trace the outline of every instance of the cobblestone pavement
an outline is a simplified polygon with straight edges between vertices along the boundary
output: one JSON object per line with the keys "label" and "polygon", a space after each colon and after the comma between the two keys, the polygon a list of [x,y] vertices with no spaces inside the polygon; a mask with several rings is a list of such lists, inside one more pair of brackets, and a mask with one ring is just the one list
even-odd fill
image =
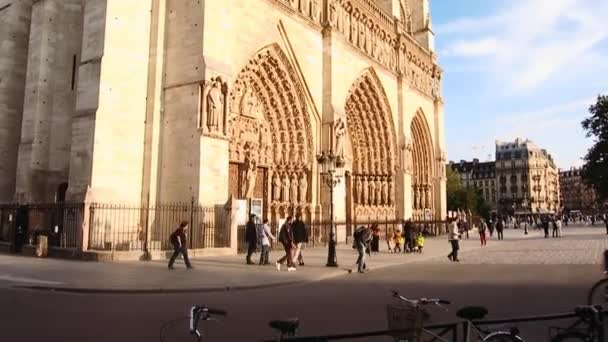
{"label": "cobblestone pavement", "polygon": [[[459,257],[463,264],[516,264],[520,265],[545,264],[551,265],[568,264],[602,264],[604,250],[608,249],[608,235],[605,235],[605,228],[599,226],[593,227],[570,226],[564,228],[560,238],[544,238],[543,230],[530,230],[528,235],[524,235],[522,229],[511,229],[505,230],[505,240],[497,241],[495,237],[488,241],[488,246],[483,248],[463,250]],[[424,263],[449,263],[446,257],[435,257],[419,262]],[[472,240],[463,240],[463,244],[470,244]]]}

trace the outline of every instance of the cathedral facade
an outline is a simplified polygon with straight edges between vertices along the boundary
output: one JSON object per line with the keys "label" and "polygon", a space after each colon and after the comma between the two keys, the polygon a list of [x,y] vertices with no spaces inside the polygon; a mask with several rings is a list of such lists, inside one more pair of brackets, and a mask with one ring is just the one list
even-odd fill
{"label": "cathedral facade", "polygon": [[441,219],[446,215],[443,99],[440,88],[442,73],[435,52],[428,0],[0,0],[0,202],[36,203],[61,200],[79,202],[88,196],[98,203],[159,203],[193,201],[210,206],[224,204],[232,198],[261,204],[263,216],[274,222],[299,211],[310,221],[329,218],[329,190],[323,179],[317,155],[330,151],[345,161],[344,171],[332,194],[336,220]]}

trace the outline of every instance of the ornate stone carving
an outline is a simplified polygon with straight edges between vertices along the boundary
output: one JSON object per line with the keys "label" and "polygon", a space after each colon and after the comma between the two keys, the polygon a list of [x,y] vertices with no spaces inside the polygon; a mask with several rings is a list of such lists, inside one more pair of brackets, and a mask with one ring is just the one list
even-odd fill
{"label": "ornate stone carving", "polygon": [[338,118],[334,123],[334,127],[335,145],[334,147],[335,155],[340,156],[344,156],[344,143],[346,132],[346,120],[343,118]]}
{"label": "ornate stone carving", "polygon": [[363,177],[363,201],[361,202],[363,205],[367,205],[370,203],[369,198],[369,185],[367,179],[367,177]]}
{"label": "ornate stone carving", "polygon": [[247,151],[245,159],[245,170],[243,182],[242,181],[243,186],[242,193],[245,198],[252,198],[254,191],[256,178],[258,170],[257,169],[257,158],[255,152]]}
{"label": "ornate stone carving", "polygon": [[201,104],[199,112],[199,128],[201,128],[204,134],[217,135],[223,136],[226,134],[227,104],[227,84],[222,81],[221,77],[218,76],[202,83],[199,88],[201,101]]}
{"label": "ornate stone carving", "polygon": [[287,173],[285,173],[283,174],[282,183],[282,201],[285,202],[289,202],[290,181],[290,180]]}
{"label": "ornate stone carving", "polygon": [[280,202],[281,198],[281,181],[277,173],[274,173],[273,178],[273,200],[277,202]]}
{"label": "ornate stone carving", "polygon": [[369,185],[369,205],[376,205],[376,183],[374,178],[372,177],[371,176],[368,183]]}
{"label": "ornate stone carving", "polygon": [[388,184],[389,190],[388,188],[389,196],[389,203],[388,201],[389,206],[393,206],[395,202],[395,194],[393,181],[391,177],[390,176],[388,180]]}
{"label": "ornate stone carving", "polygon": [[363,183],[361,179],[363,177],[359,176],[356,176],[356,193],[357,197],[356,203],[359,204],[363,204]]}
{"label": "ornate stone carving", "polygon": [[308,185],[307,176],[306,172],[301,172],[299,182],[299,199],[300,203],[305,203],[308,201],[307,197]]}
{"label": "ornate stone carving", "polygon": [[294,174],[291,179],[290,186],[290,202],[297,202],[298,200],[298,181],[297,176],[298,175]]}
{"label": "ornate stone carving", "polygon": [[389,202],[388,187],[388,183],[386,177],[382,177],[382,204],[385,205],[389,205],[390,200]]}

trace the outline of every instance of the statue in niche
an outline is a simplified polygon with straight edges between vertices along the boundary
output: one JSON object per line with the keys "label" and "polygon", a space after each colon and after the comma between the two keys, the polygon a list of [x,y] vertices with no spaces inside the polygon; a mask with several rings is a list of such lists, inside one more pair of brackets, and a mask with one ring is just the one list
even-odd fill
{"label": "statue in niche", "polygon": [[311,0],[299,0],[299,12],[307,16],[310,16],[310,8],[309,1]]}
{"label": "statue in niche", "polygon": [[294,203],[298,201],[298,181],[297,176],[295,173],[292,177],[290,185],[290,202]]}
{"label": "statue in niche", "polygon": [[431,187],[429,186],[427,186],[426,191],[426,208],[431,208],[432,206],[431,189]]}
{"label": "statue in niche", "polygon": [[346,122],[344,118],[339,118],[335,121],[334,125],[335,147],[334,145],[335,151],[335,156],[344,156],[344,143],[346,132]]}
{"label": "statue in niche", "polygon": [[363,178],[363,182],[362,186],[363,192],[363,199],[361,203],[363,205],[368,205],[369,203],[369,189],[367,179],[367,177],[362,176]]}
{"label": "statue in niche", "polygon": [[382,183],[380,179],[380,177],[375,177],[375,187],[376,193],[375,197],[376,205],[382,205]]}
{"label": "statue in niche", "polygon": [[285,202],[289,202],[290,180],[286,172],[284,175],[283,173],[282,184],[282,201]]}
{"label": "statue in niche", "polygon": [[370,199],[369,200],[369,204],[372,205],[372,206],[376,204],[376,185],[375,178],[372,176],[369,181],[369,195]]}
{"label": "statue in niche", "polygon": [[221,78],[217,77],[218,78],[212,78],[210,82],[210,89],[205,98],[205,103],[206,125],[209,132],[221,132],[224,118],[225,100],[225,88],[222,83]]}
{"label": "statue in niche", "polygon": [[357,204],[363,204],[363,182],[361,182],[361,176],[357,176],[357,187],[356,185],[357,191]]}
{"label": "statue in niche", "polygon": [[281,181],[277,174],[275,173],[273,177],[273,199],[274,201],[279,202],[281,198]]}
{"label": "statue in niche", "polygon": [[282,153],[281,144],[277,143],[278,144],[274,144],[274,161],[277,165],[278,164],[281,162]]}
{"label": "statue in niche", "polygon": [[259,107],[259,103],[258,99],[251,86],[247,86],[246,88],[240,104],[240,111],[242,115],[255,118],[259,118],[260,116]]}
{"label": "statue in niche", "polygon": [[285,144],[282,144],[281,156],[281,160],[283,163],[287,163],[289,162],[288,153],[288,144],[284,143]]}
{"label": "statue in niche", "polygon": [[388,187],[388,183],[386,177],[383,177],[382,182],[382,203],[383,205],[387,205],[389,204]]}
{"label": "statue in niche", "polygon": [[391,177],[389,177],[388,182],[389,202],[388,200],[389,205],[393,206],[395,201],[394,198],[395,194],[394,193],[394,186],[393,181]]}
{"label": "statue in niche", "polygon": [[304,145],[299,145],[299,151],[298,149],[299,156],[299,160],[297,161],[304,165],[307,163],[305,149]]}
{"label": "statue in niche", "polygon": [[246,169],[244,177],[243,188],[243,192],[244,198],[249,198],[253,197],[255,185],[255,182],[257,174],[257,161],[255,155],[250,152],[248,152],[245,157],[245,165]]}
{"label": "statue in niche", "polygon": [[302,204],[307,202],[307,191],[308,189],[307,176],[306,172],[302,172],[300,176],[299,185],[299,200]]}
{"label": "statue in niche", "polygon": [[316,22],[320,22],[320,12],[321,6],[320,8],[319,0],[312,0],[311,3],[311,18]]}

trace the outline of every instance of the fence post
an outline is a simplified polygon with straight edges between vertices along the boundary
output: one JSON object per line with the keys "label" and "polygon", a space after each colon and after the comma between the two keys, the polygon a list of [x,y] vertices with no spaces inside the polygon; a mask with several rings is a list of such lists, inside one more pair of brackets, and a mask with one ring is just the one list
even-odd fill
{"label": "fence post", "polygon": [[146,201],[144,209],[145,216],[144,227],[144,243],[143,250],[147,259],[150,257],[149,252],[149,215],[150,199],[150,195],[148,191],[146,198]]}
{"label": "fence post", "polygon": [[188,248],[191,249],[192,249],[193,245],[194,225],[194,201],[195,201],[194,197],[191,198],[190,215],[190,219],[189,221],[190,225],[189,244]]}
{"label": "fence post", "polygon": [[83,209],[82,217],[82,221],[80,224],[81,230],[80,228],[79,245],[82,252],[89,250],[91,242],[90,239],[90,232],[92,228],[92,224],[94,219],[94,207],[92,201],[91,187],[88,187],[85,195]]}

